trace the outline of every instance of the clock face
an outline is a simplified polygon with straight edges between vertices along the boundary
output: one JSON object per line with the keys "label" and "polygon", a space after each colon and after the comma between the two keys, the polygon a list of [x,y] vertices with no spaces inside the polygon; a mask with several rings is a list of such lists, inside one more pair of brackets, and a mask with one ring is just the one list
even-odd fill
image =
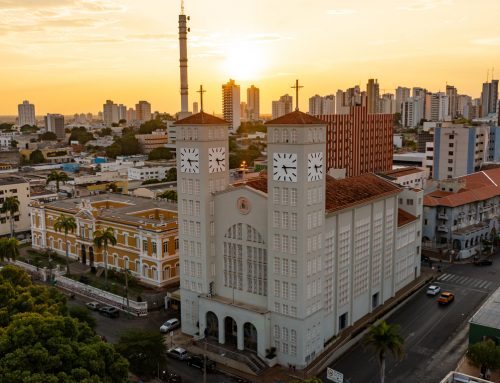
{"label": "clock face", "polygon": [[180,158],[181,172],[186,173],[199,173],[199,149],[195,148],[180,148]]}
{"label": "clock face", "polygon": [[210,173],[222,172],[226,170],[225,147],[215,147],[213,148],[209,148],[208,153],[208,165]]}
{"label": "clock face", "polygon": [[318,152],[314,153],[308,153],[308,181],[317,181],[323,179],[323,152]]}
{"label": "clock face", "polygon": [[276,181],[280,181],[297,182],[297,154],[293,153],[274,153],[273,158],[273,179]]}

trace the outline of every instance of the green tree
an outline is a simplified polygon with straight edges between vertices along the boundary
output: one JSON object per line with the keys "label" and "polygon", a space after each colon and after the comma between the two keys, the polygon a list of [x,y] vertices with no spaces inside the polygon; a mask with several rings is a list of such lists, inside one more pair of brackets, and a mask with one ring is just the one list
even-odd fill
{"label": "green tree", "polygon": [[15,148],[14,149],[18,147],[18,141],[17,141],[13,139],[12,139],[10,143],[11,148]]}
{"label": "green tree", "polygon": [[0,332],[0,375],[3,382],[26,382],[75,383],[79,382],[94,383],[121,383],[126,381],[128,377],[128,363],[121,355],[117,353],[112,345],[102,342],[86,324],[67,316],[42,315],[37,313],[25,313],[14,317],[11,323]]}
{"label": "green tree", "polygon": [[167,129],[167,125],[166,125],[158,118],[155,119],[147,121],[142,124],[141,125],[139,129],[139,134],[151,134],[153,131],[158,130],[165,130]]}
{"label": "green tree", "polygon": [[119,142],[121,146],[121,154],[124,155],[128,155],[141,154],[142,150],[139,142],[135,136],[136,135],[130,134],[128,134],[120,138]]}
{"label": "green tree", "polygon": [[61,171],[53,170],[52,170],[47,177],[46,184],[47,185],[51,182],[56,182],[56,189],[58,193],[60,189],[60,185],[61,181],[64,185],[67,181],[71,180],[70,179],[66,173]]}
{"label": "green tree", "polygon": [[153,377],[158,367],[165,368],[165,348],[162,335],[157,331],[137,329],[131,329],[122,334],[116,348],[119,353],[129,361],[131,371],[140,376]]}
{"label": "green tree", "polygon": [[371,327],[365,338],[366,343],[375,350],[378,356],[380,371],[380,383],[384,383],[385,379],[385,362],[387,353],[391,353],[396,357],[400,359],[404,356],[404,339],[400,334],[400,326],[395,324],[389,324],[382,319],[378,324]]}
{"label": "green tree", "polygon": [[18,240],[15,238],[7,238],[3,237],[5,238],[0,238],[0,260],[4,261],[6,259],[16,259],[19,255],[19,248],[20,244]]}
{"label": "green tree", "polygon": [[12,123],[0,123],[0,130],[5,131],[12,131],[14,124]]}
{"label": "green tree", "polygon": [[20,128],[21,133],[35,133],[39,130],[37,126],[31,126],[27,124]]}
{"label": "green tree", "polygon": [[176,203],[178,199],[177,192],[176,190],[168,190],[159,195],[159,198],[166,199],[170,201],[175,201]]}
{"label": "green tree", "polygon": [[95,329],[97,323],[96,319],[92,316],[91,312],[86,308],[77,306],[72,306],[68,308],[68,313],[71,317],[76,319],[83,323],[86,323],[92,330]]}
{"label": "green tree", "polygon": [[100,228],[93,233],[94,238],[93,242],[98,248],[103,250],[104,263],[105,267],[105,287],[108,288],[108,247],[111,243],[112,246],[116,245],[117,241],[116,237],[114,235],[114,229],[108,226],[105,230]]}
{"label": "green tree", "polygon": [[476,367],[480,368],[481,373],[485,373],[487,369],[494,370],[500,368],[500,346],[496,346],[495,341],[488,339],[483,341],[475,343],[469,346],[467,352],[467,356],[469,359]]}
{"label": "green tree", "polygon": [[146,180],[141,183],[141,185],[147,185],[156,184],[162,182],[158,179],[155,178],[153,179]]}
{"label": "green tree", "polygon": [[122,124],[126,124],[127,122],[127,120],[125,119],[120,119],[119,122],[120,126]]}
{"label": "green tree", "polygon": [[8,196],[10,197],[6,197],[0,209],[0,212],[4,214],[8,214],[9,216],[10,230],[10,235],[12,239],[14,236],[14,216],[19,210],[20,201],[18,200],[17,196]]}
{"label": "green tree", "polygon": [[45,132],[39,136],[40,141],[57,141],[57,136],[55,133],[48,131],[46,132]]}
{"label": "green tree", "polygon": [[67,275],[70,275],[69,256],[69,248],[67,240],[68,231],[72,233],[76,230],[77,226],[76,222],[74,217],[69,216],[65,216],[61,214],[56,221],[54,225],[54,229],[58,232],[64,232],[64,241],[66,249],[66,265]]}
{"label": "green tree", "polygon": [[177,181],[177,168],[175,167],[173,167],[168,170],[167,175],[165,180],[166,182],[170,182]]}
{"label": "green tree", "polygon": [[35,164],[44,163],[45,161],[45,159],[42,153],[39,149],[37,149],[30,153],[29,157],[29,161],[31,164]]}
{"label": "green tree", "polygon": [[85,127],[81,126],[82,127],[76,127],[71,130],[70,139],[69,137],[69,142],[74,141],[78,141],[80,145],[84,145],[89,141],[93,140],[94,138],[93,134],[88,131]]}
{"label": "green tree", "polygon": [[111,136],[113,132],[111,128],[107,127],[106,127],[102,129],[101,130],[98,134],[100,137]]}
{"label": "green tree", "polygon": [[159,160],[164,159],[168,160],[173,158],[173,155],[169,149],[164,147],[154,148],[149,154],[148,157],[149,160]]}
{"label": "green tree", "polygon": [[110,158],[115,158],[120,155],[121,155],[121,145],[118,143],[116,142],[111,145],[105,148],[106,156]]}

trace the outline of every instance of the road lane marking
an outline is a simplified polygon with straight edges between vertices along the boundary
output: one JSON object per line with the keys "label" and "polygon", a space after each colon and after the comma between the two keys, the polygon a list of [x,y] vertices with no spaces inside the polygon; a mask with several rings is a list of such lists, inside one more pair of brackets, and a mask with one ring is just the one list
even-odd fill
{"label": "road lane marking", "polygon": [[487,281],[482,281],[480,285],[477,287],[482,288],[487,284]]}
{"label": "road lane marking", "polygon": [[445,274],[443,275],[439,278],[437,279],[440,280],[445,281],[446,280],[453,275],[450,274]]}
{"label": "road lane marking", "polygon": [[484,287],[486,289],[487,289],[491,286],[492,282],[491,281],[487,283]]}

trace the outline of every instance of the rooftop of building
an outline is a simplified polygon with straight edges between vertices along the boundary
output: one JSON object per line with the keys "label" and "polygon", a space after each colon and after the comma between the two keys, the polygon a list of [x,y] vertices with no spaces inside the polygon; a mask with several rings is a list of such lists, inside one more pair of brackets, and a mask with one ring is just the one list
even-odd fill
{"label": "rooftop of building", "polygon": [[425,169],[424,169],[417,167],[404,167],[402,168],[392,169],[392,170],[380,173],[381,175],[386,176],[393,179],[397,179],[399,177],[425,172]]}
{"label": "rooftop of building", "polygon": [[230,123],[220,118],[213,115],[208,114],[202,111],[201,112],[187,117],[175,122],[175,125],[230,125]]}
{"label": "rooftop of building", "polygon": [[28,183],[29,182],[25,179],[21,177],[9,176],[2,176],[4,177],[0,177],[0,186],[11,185],[24,183]]}
{"label": "rooftop of building", "polygon": [[266,121],[266,125],[322,125],[326,125],[326,122],[318,118],[308,114],[302,112],[297,110],[292,112],[267,122]]}
{"label": "rooftop of building", "polygon": [[402,209],[398,209],[398,227],[401,227],[417,220],[418,218]]}
{"label": "rooftop of building", "polygon": [[[111,205],[104,207],[102,205],[95,209],[99,211],[99,217],[113,221],[124,221],[137,224],[149,224],[156,225],[163,223],[163,219],[148,218],[132,215],[141,212],[145,212],[153,210],[162,210],[177,213],[177,205],[172,203],[146,198],[114,193],[106,193],[80,198],[75,198],[56,201],[44,205],[46,209],[50,209],[67,211],[76,214],[82,209],[82,205],[85,201],[89,201],[91,205],[106,202],[114,203],[117,205]],[[164,223],[168,222],[167,218]]]}
{"label": "rooftop of building", "polygon": [[472,324],[475,324],[496,329],[500,329],[500,288],[498,288],[479,309],[472,317],[469,322]]}
{"label": "rooftop of building", "polygon": [[[401,189],[399,186],[372,173],[368,173],[363,175],[337,180],[330,176],[326,176],[325,183],[325,208],[327,213],[331,213],[381,198],[399,193]],[[260,176],[246,180],[233,183],[233,187],[247,186],[267,194],[268,190],[267,178],[267,174],[263,172]]]}
{"label": "rooftop of building", "polygon": [[500,195],[500,168],[496,168],[478,172],[458,178],[458,182],[462,183],[463,187],[454,193],[449,191],[437,190],[428,194],[424,198],[424,206],[436,206],[455,207],[475,202],[482,201]]}

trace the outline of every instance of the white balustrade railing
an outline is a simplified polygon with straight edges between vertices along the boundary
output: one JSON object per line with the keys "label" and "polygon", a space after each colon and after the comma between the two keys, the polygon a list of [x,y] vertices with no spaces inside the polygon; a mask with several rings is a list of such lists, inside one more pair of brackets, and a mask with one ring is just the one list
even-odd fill
{"label": "white balustrade railing", "polygon": [[138,302],[129,299],[128,306],[126,298],[85,284],[63,276],[59,276],[55,278],[57,286],[63,288],[72,292],[114,307],[137,316],[147,316],[147,302]]}

